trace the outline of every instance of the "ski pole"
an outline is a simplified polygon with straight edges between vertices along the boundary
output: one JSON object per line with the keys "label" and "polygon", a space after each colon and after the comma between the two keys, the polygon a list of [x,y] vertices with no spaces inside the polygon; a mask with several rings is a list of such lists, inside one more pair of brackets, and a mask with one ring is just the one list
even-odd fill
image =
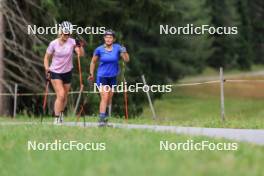
{"label": "ski pole", "polygon": [[[43,107],[43,113],[45,113],[46,109],[47,99],[49,87],[50,80],[47,80],[46,83],[45,87],[45,91],[44,95],[43,104],[42,109]],[[41,116],[41,124],[43,120],[43,116]]]}

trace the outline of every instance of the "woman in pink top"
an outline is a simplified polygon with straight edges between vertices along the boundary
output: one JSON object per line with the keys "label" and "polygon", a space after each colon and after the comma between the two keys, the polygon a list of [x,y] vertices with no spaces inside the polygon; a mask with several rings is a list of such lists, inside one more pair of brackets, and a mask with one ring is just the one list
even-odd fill
{"label": "woman in pink top", "polygon": [[[70,90],[72,74],[73,62],[73,53],[74,49],[78,56],[83,56],[84,52],[83,48],[80,43],[75,41],[75,39],[71,38],[70,35],[72,31],[72,23],[65,21],[60,24],[60,33],[59,38],[55,39],[56,40],[51,41],[46,51],[44,59],[44,65],[47,78],[51,80],[52,85],[56,93],[56,98],[54,106],[54,115],[55,117],[54,124],[59,124],[63,122],[63,112],[67,103],[67,98],[69,90]],[[49,67],[49,61],[52,57],[51,65]]]}

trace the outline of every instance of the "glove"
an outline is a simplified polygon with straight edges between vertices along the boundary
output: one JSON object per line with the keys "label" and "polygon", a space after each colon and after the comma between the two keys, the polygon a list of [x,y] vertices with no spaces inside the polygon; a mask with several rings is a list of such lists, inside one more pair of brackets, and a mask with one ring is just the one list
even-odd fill
{"label": "glove", "polygon": [[120,53],[124,53],[127,52],[126,47],[122,46],[120,50],[122,52]]}
{"label": "glove", "polygon": [[46,72],[46,81],[50,81],[51,78],[49,77],[51,77],[50,72],[48,69]]}
{"label": "glove", "polygon": [[76,46],[79,47],[83,47],[84,45],[84,41],[77,39],[75,39],[76,43]]}
{"label": "glove", "polygon": [[87,79],[89,82],[93,82],[94,81],[94,77],[91,73]]}

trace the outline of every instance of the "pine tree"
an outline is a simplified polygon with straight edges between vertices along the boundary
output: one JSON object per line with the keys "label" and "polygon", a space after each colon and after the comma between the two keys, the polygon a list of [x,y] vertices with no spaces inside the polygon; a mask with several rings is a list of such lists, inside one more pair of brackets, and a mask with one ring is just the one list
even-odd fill
{"label": "pine tree", "polygon": [[253,42],[253,52],[255,53],[255,57],[254,62],[257,63],[264,63],[264,21],[263,22],[264,16],[264,1],[262,0],[248,0],[248,15],[250,20],[250,24],[252,28],[251,34]]}
{"label": "pine tree", "polygon": [[[213,44],[214,52],[213,54],[207,61],[210,66],[217,68],[221,66],[228,68],[231,68],[236,67],[239,65],[238,61],[240,56],[237,50],[239,47],[239,35],[220,35],[216,34],[213,36],[214,40]],[[225,0],[221,1],[215,0],[207,0],[207,5],[211,8],[211,12],[210,16],[212,17],[211,24],[212,26],[219,27],[223,26],[224,27],[236,27],[240,26],[240,17],[235,5],[236,1],[237,0]]]}

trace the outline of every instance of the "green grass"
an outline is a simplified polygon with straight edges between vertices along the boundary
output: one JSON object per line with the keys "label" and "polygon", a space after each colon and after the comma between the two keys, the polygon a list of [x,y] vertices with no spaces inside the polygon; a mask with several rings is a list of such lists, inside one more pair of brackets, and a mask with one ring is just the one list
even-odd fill
{"label": "green grass", "polygon": [[[157,116],[159,117],[159,123],[164,124],[168,124],[184,126],[220,127],[233,128],[250,128],[257,129],[264,128],[264,83],[248,82],[246,83],[225,83],[225,115],[226,119],[224,123],[220,116],[220,96],[219,83],[214,84],[190,86],[186,87],[174,87],[172,93],[165,93],[161,100],[156,100],[154,104]],[[182,82],[187,82],[190,80],[194,80],[198,81],[201,79],[207,79],[207,77],[213,75],[212,71],[206,71],[205,76],[204,74],[182,80]],[[246,79],[264,79],[264,77],[260,75],[256,76],[244,76],[241,72],[231,78]],[[142,117],[148,118],[152,116],[150,109],[147,105],[142,115]],[[259,68],[255,68],[254,70],[259,70]],[[231,74],[236,72],[234,70]]]}
{"label": "green grass", "polygon": [[[159,133],[146,131],[117,129],[108,128],[104,129],[100,128],[88,128],[44,125],[18,125],[16,126],[1,126],[0,131],[0,176],[21,175],[25,175],[29,176],[34,175],[55,175],[59,176],[76,175],[80,176],[93,175],[111,175],[115,176],[120,175],[176,175],[211,175],[237,175],[241,176],[246,175],[261,175],[264,171],[263,167],[264,155],[263,156],[264,148],[253,144],[239,143],[238,151],[159,151],[159,140],[166,140],[173,142],[185,142],[191,139],[198,143],[205,139],[211,142],[229,142],[221,139],[213,139],[202,137],[194,137],[178,135],[167,133]],[[42,142],[53,142],[56,138],[66,142],[70,140],[75,140],[79,142],[106,142],[106,151],[27,151],[27,140]]]}
{"label": "green grass", "polygon": [[[215,69],[208,67],[207,68],[203,70],[203,72],[197,75],[190,75],[186,76],[183,80],[180,80],[180,82],[188,82],[201,79],[201,80],[214,77],[214,78],[218,78],[219,76],[219,69]],[[250,74],[263,71],[264,69],[264,65],[253,65],[251,69],[251,70],[242,71],[238,69],[226,70],[224,70],[224,75],[225,77],[229,77],[238,76],[246,74]]]}
{"label": "green grass", "polygon": [[[175,93],[175,94],[166,96],[161,100],[156,101],[154,106],[161,123],[168,123],[173,125],[192,126],[215,127],[240,128],[264,128],[264,101],[262,100],[234,99],[230,98],[226,99],[225,103],[226,111],[225,121],[223,122],[220,115],[220,103],[218,97],[208,97],[206,98],[191,96],[184,95],[179,92]],[[149,108],[146,108],[143,114],[144,117],[150,117],[151,113]]]}
{"label": "green grass", "polygon": [[[155,101],[154,106],[159,120],[152,120],[152,115],[148,106],[146,106],[143,113],[140,117],[130,119],[126,122],[124,119],[115,118],[111,118],[110,122],[122,123],[141,124],[175,125],[180,126],[218,127],[223,128],[241,128],[264,129],[264,100],[260,99],[238,98],[236,97],[226,98],[225,102],[226,114],[226,119],[223,123],[220,116],[220,104],[218,96],[205,95],[198,90],[192,89],[188,90],[180,88],[172,93],[164,95],[163,99],[157,100]],[[0,121],[40,121],[40,117],[30,117],[18,115],[17,119],[5,118],[0,118]],[[86,117],[86,121],[91,122],[96,122],[98,117]],[[65,121],[77,121],[76,117],[66,117]],[[52,122],[52,117],[44,117],[44,122]],[[79,121],[83,121],[82,117]]]}
{"label": "green grass", "polygon": [[[161,99],[155,101],[154,105],[158,119],[154,121],[152,118],[152,114],[148,105],[146,105],[142,114],[136,118],[130,118],[127,122],[123,119],[111,118],[111,122],[126,123],[149,124],[171,125],[184,126],[216,127],[225,128],[241,128],[264,129],[264,83],[256,83],[248,82],[246,83],[225,83],[225,115],[226,119],[223,123],[220,116],[220,109],[219,84],[200,85],[176,88],[174,87],[173,91],[164,95]],[[226,75],[231,76],[232,79],[238,78],[239,79],[264,79],[264,77],[258,74],[254,76],[254,73],[263,70],[263,66],[253,66],[253,72],[243,72],[235,70],[227,71]],[[211,69],[207,69],[200,75],[185,78],[180,82],[187,82],[191,80],[200,81],[204,79],[211,78],[211,76],[217,76],[217,71]],[[39,121],[40,118],[31,117],[31,118],[19,114],[16,120],[23,121]],[[97,117],[87,117],[86,120],[92,122],[97,121]],[[70,117],[66,118],[66,121],[76,121],[76,117]],[[43,121],[52,121],[51,117],[45,117]],[[13,120],[7,118],[4,120]],[[246,75],[245,73],[251,73]]]}

